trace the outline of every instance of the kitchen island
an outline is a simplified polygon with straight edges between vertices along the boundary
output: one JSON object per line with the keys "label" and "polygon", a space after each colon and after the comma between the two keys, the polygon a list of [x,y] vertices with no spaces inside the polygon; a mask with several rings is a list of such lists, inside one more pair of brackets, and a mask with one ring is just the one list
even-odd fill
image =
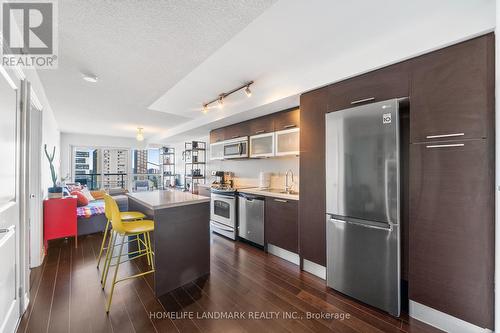
{"label": "kitchen island", "polygon": [[[154,272],[155,295],[159,297],[202,276],[210,273],[210,198],[176,190],[161,190],[157,191],[128,193],[129,211],[140,211],[147,215],[148,219],[155,220],[155,229],[152,235],[152,243],[154,254],[155,274]],[[130,243],[131,250],[135,250],[136,242]]]}

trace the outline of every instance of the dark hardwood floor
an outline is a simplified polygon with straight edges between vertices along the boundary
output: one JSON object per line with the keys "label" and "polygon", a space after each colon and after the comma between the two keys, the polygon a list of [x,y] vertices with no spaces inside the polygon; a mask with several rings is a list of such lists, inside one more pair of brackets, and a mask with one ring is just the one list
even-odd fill
{"label": "dark hardwood floor", "polygon": [[[241,332],[421,332],[430,333],[439,331],[404,315],[398,320],[376,309],[366,306],[326,288],[324,281],[314,276],[299,270],[297,266],[243,243],[235,243],[219,236],[212,236],[211,275],[193,282],[166,295],[157,300],[152,293],[153,279],[152,275],[119,283],[116,287],[110,314],[106,315],[104,307],[109,286],[104,293],[100,286],[96,260],[102,234],[79,237],[77,250],[72,239],[51,241],[44,264],[31,272],[31,302],[21,321],[18,332]],[[145,263],[137,261],[124,264],[120,272],[124,274],[136,273],[145,268]],[[224,319],[205,318],[209,315],[227,315]],[[307,320],[308,313],[319,317]],[[292,318],[284,318],[285,314]]]}

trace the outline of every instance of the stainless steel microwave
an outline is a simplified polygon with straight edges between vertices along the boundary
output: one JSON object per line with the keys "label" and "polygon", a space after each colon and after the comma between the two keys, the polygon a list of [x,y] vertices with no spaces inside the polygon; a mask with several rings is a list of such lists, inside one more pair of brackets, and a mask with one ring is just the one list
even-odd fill
{"label": "stainless steel microwave", "polygon": [[249,153],[248,149],[249,145],[248,137],[247,136],[224,141],[223,146],[223,159],[243,158],[247,158]]}

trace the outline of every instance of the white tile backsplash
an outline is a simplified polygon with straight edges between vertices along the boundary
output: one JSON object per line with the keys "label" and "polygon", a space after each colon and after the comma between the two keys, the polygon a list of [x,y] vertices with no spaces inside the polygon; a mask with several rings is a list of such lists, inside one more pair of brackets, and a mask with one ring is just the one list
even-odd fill
{"label": "white tile backsplash", "polygon": [[291,156],[293,157],[283,157],[256,159],[231,160],[217,161],[211,161],[209,164],[209,170],[232,171],[235,175],[235,186],[240,187],[259,187],[259,176],[260,172],[271,172],[271,188],[284,188],[285,184],[285,175],[287,170],[292,170],[294,178],[293,185],[294,190],[299,191],[299,157]]}

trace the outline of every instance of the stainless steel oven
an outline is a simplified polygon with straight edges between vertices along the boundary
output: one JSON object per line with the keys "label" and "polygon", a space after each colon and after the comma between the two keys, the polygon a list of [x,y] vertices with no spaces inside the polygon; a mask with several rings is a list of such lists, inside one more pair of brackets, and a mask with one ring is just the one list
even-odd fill
{"label": "stainless steel oven", "polygon": [[211,207],[210,222],[212,231],[232,239],[236,239],[236,203],[236,196],[234,191],[219,192],[215,190],[212,190],[211,199]]}
{"label": "stainless steel oven", "polygon": [[223,146],[223,158],[225,159],[244,158],[248,157],[248,137],[244,136],[246,137],[242,137],[224,141]]}

